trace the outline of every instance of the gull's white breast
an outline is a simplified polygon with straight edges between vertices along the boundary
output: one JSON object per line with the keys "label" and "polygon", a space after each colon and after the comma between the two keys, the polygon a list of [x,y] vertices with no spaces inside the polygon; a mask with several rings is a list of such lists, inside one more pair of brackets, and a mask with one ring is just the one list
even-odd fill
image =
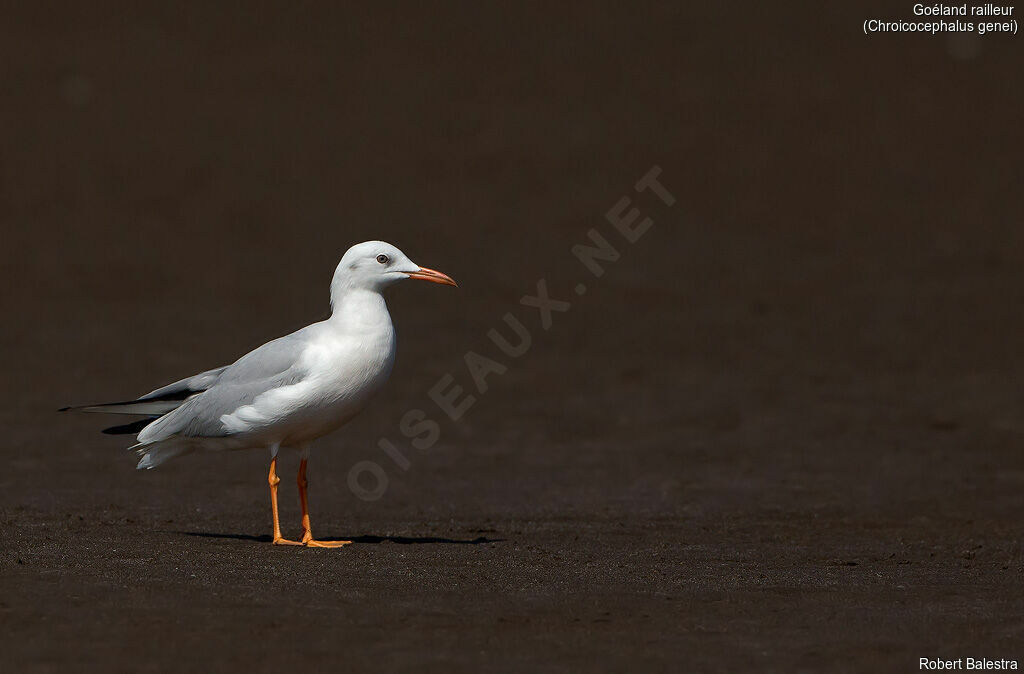
{"label": "gull's white breast", "polygon": [[249,404],[221,417],[221,421],[229,432],[257,436],[288,445],[301,444],[330,433],[348,421],[361,410],[369,398],[383,386],[391,372],[395,351],[395,337],[393,327],[385,308],[383,320],[336,322],[324,321],[306,344],[296,364],[296,371],[303,373],[297,381],[261,393]]}

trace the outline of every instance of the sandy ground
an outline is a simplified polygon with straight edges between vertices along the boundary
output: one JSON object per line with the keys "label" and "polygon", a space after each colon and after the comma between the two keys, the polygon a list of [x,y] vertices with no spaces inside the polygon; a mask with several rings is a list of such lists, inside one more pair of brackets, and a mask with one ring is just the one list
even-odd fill
{"label": "sandy ground", "polygon": [[[35,8],[27,2],[0,21],[0,220],[4,236],[0,505],[0,648],[12,671],[331,671],[917,671],[919,657],[1024,658],[1022,391],[1021,95],[1019,37],[863,36],[860,23],[870,15],[897,16],[911,6],[597,6],[574,12],[538,4],[510,9],[263,6],[238,13],[196,6]],[[251,347],[326,315],[328,278],[347,246],[370,237],[393,241],[420,263],[449,272],[463,287],[398,287],[388,298],[400,337],[397,366],[387,389],[362,417],[315,447],[310,476],[314,531],[356,543],[339,551],[271,547],[263,452],[192,456],[143,474],[96,417],[57,415],[61,405],[123,398],[233,359]],[[458,423],[447,420],[426,393],[445,374],[475,394],[463,357],[474,350],[507,366]],[[533,344],[520,359],[505,358],[486,337],[508,311],[530,328]],[[427,451],[413,449],[397,430],[400,417],[416,407],[442,422],[441,441]],[[595,227],[622,253],[597,279],[570,253]],[[655,224],[629,245],[604,216],[624,195]],[[363,502],[348,487],[349,469],[362,460],[379,464],[389,480],[382,498]],[[540,312],[518,303],[544,279],[552,296],[572,303],[543,330]],[[284,523],[298,531],[293,454],[284,458]],[[656,164],[675,205],[633,185]],[[403,471],[376,443],[389,437],[410,463]]]}

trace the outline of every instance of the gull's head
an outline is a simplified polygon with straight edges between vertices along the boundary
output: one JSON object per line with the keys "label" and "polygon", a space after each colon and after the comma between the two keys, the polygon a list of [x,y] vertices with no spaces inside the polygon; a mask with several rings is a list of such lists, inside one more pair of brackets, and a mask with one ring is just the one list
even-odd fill
{"label": "gull's head", "polygon": [[454,280],[440,272],[420,266],[412,261],[398,248],[388,243],[380,241],[368,241],[352,246],[343,256],[336,270],[332,284],[332,294],[347,289],[364,289],[378,292],[395,283],[409,278],[443,284],[457,286]]}

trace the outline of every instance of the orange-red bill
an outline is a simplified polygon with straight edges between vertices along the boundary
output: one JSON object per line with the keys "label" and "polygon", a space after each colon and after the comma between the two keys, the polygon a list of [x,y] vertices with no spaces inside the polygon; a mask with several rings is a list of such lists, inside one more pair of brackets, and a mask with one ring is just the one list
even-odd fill
{"label": "orange-red bill", "polygon": [[441,272],[427,268],[421,268],[416,271],[408,274],[409,278],[428,281],[458,287],[456,282],[452,278]]}

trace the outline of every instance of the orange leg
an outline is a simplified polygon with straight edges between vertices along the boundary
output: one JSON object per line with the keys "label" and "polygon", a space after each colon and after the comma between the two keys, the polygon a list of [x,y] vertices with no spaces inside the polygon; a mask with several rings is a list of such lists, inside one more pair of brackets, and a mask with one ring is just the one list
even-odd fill
{"label": "orange leg", "polygon": [[302,523],[304,534],[301,543],[309,547],[337,548],[351,543],[351,541],[319,541],[314,539],[311,530],[307,499],[307,480],[306,476],[307,458],[301,458],[297,479],[300,496],[302,512]]}
{"label": "orange leg", "polygon": [[279,521],[279,517],[277,491],[280,480],[276,473],[276,464],[277,458],[276,455],[271,459],[268,478],[268,482],[270,486],[273,517],[273,545],[302,545],[302,543],[282,538]]}

